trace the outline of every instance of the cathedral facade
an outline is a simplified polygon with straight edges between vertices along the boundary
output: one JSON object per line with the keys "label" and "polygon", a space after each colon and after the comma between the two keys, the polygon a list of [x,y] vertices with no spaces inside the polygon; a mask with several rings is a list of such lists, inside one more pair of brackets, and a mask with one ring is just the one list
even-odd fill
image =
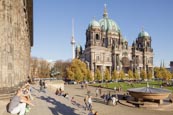
{"label": "cathedral facade", "polygon": [[27,80],[28,75],[29,77],[30,60],[30,56],[31,48],[33,45],[33,0],[0,0],[0,51],[0,88],[10,87],[14,87]]}
{"label": "cathedral facade", "polygon": [[126,73],[130,70],[134,72],[136,71],[140,72],[141,70],[145,70],[146,72],[153,71],[153,50],[151,46],[151,37],[148,33],[143,30],[138,34],[138,36],[131,46],[128,45],[128,41],[122,36],[120,28],[118,26],[115,21],[109,18],[108,15],[106,7],[104,9],[103,18],[98,21],[94,19],[90,22],[87,29],[86,30],[86,41],[85,48],[83,51],[81,46],[77,46],[76,49],[76,58],[79,58],[86,62],[86,63],[92,72],[93,73],[98,69],[102,72],[104,72],[106,68],[110,71],[110,73],[115,70],[119,71],[122,70]]}

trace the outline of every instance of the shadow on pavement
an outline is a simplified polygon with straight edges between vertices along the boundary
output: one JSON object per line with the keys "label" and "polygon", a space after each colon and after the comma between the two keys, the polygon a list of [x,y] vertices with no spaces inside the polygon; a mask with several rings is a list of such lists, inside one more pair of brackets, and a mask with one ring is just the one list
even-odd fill
{"label": "shadow on pavement", "polygon": [[78,97],[83,97],[84,99],[84,96],[78,95],[74,95]]}
{"label": "shadow on pavement", "polygon": [[54,105],[55,105],[54,109],[53,107],[49,107],[49,108],[51,111],[53,115],[80,115],[75,113],[74,112],[75,109],[65,105],[65,104],[59,102],[55,99],[51,97],[48,96],[48,97],[41,96],[40,98],[41,100],[45,100],[45,101]]}

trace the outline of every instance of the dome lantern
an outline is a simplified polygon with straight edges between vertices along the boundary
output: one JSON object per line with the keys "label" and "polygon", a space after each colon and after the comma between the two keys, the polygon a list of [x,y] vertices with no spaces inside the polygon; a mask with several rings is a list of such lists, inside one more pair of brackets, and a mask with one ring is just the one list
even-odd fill
{"label": "dome lantern", "polygon": [[108,18],[107,7],[106,9],[106,4],[104,4],[104,9],[103,18]]}

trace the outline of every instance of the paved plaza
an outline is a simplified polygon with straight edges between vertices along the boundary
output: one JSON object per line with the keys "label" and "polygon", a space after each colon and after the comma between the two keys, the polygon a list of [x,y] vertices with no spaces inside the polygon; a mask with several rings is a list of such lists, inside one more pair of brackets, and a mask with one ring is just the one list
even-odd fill
{"label": "paved plaza", "polygon": [[[69,93],[69,100],[63,97],[64,96],[59,96],[55,95],[55,88],[51,87],[50,87],[45,91],[47,92],[39,92],[39,86],[35,85],[33,88],[33,94],[34,98],[33,102],[35,105],[36,106],[32,107],[30,112],[25,115],[88,115],[89,111],[88,110],[86,111],[84,107],[84,103],[83,100],[84,98],[87,94],[87,89],[82,89],[81,90],[80,85],[65,85],[65,92]],[[95,87],[89,87],[88,85],[88,89],[92,92],[91,94],[93,98],[93,109],[96,111],[98,111],[99,115],[166,115],[171,115],[173,114],[173,110],[171,111],[149,110],[148,110],[141,108],[136,108],[125,106],[121,104],[117,103],[119,104],[116,106],[110,106],[105,104],[101,98],[95,97]],[[1,101],[0,114],[5,115],[10,115],[5,112],[5,104],[9,101],[7,100],[5,101]],[[72,97],[73,97],[77,104],[76,105],[72,104],[70,100],[71,98]],[[108,92],[108,89],[102,89],[102,92]]]}

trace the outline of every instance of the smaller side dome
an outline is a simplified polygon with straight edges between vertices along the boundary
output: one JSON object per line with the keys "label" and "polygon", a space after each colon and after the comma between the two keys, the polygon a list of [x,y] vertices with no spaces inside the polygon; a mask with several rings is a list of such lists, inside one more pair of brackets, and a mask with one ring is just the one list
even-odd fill
{"label": "smaller side dome", "polygon": [[149,33],[143,30],[138,34],[138,38],[143,37],[150,37]]}
{"label": "smaller side dome", "polygon": [[81,49],[81,45],[78,44],[76,47],[76,50],[80,51]]}
{"label": "smaller side dome", "polygon": [[122,38],[122,42],[127,42],[127,40],[124,36],[124,38]]}
{"label": "smaller side dome", "polygon": [[88,28],[92,27],[96,27],[100,28],[100,26],[99,22],[97,22],[94,18],[90,23],[88,27]]}

